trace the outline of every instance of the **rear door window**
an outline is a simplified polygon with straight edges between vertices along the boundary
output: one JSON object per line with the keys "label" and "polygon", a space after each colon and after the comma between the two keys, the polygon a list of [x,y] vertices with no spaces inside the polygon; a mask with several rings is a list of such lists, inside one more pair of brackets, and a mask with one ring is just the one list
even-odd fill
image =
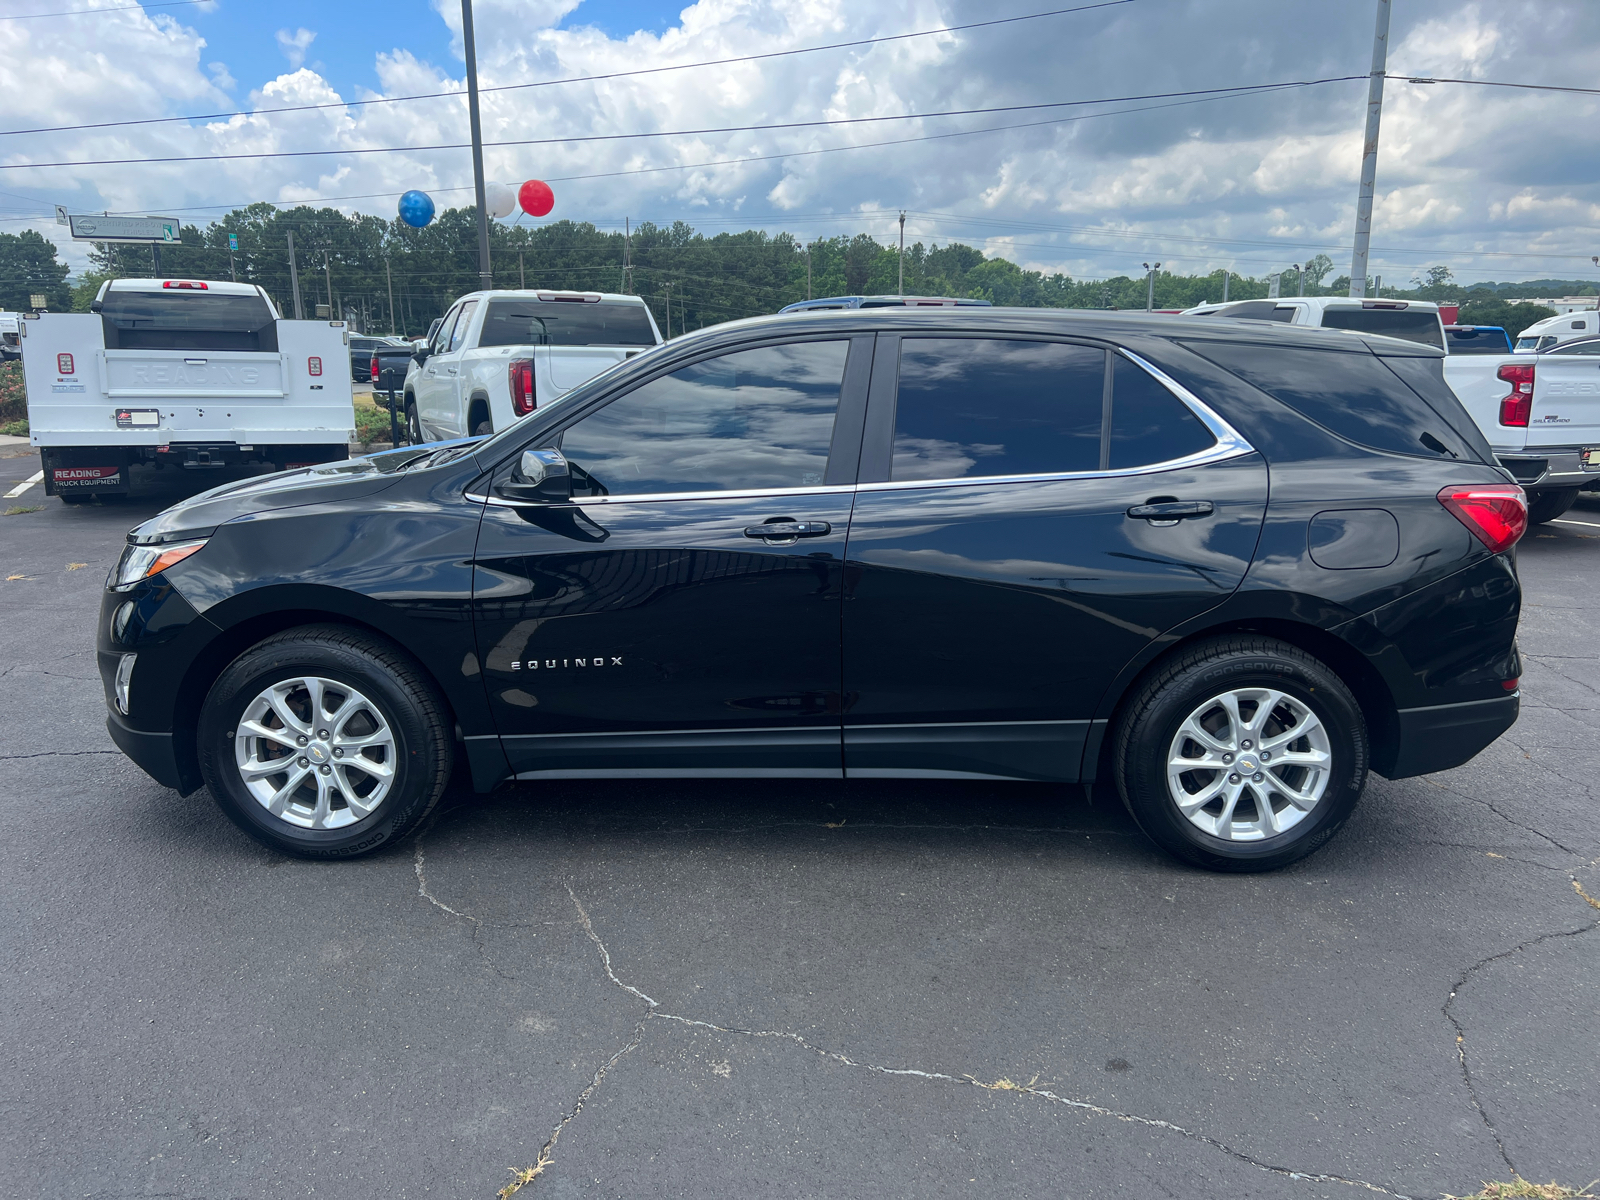
{"label": "rear door window", "polygon": [[1104,349],[1043,341],[971,338],[904,338],[901,343],[891,479],[898,481],[968,478],[1095,471],[1099,469],[1106,361]]}
{"label": "rear door window", "polygon": [[1154,377],[1131,361],[1118,356],[1114,360],[1108,467],[1114,471],[1173,461],[1212,448],[1217,440],[1187,406]]}
{"label": "rear door window", "polygon": [[131,291],[114,289],[107,290],[100,310],[107,349],[147,349],[277,351],[276,325],[268,304],[260,294],[227,294],[196,290]]}
{"label": "rear door window", "polygon": [[1331,307],[1324,311],[1321,321],[1322,327],[1348,330],[1397,338],[1443,349],[1442,328],[1436,312],[1421,310],[1335,308]]}
{"label": "rear door window", "polygon": [[653,346],[656,340],[643,304],[543,301],[535,299],[493,300],[489,307],[479,342],[479,346],[534,345],[569,346]]}

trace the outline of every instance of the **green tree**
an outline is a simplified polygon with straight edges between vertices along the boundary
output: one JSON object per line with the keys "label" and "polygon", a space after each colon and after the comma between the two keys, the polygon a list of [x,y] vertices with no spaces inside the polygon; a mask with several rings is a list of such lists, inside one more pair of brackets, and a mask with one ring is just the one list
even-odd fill
{"label": "green tree", "polygon": [[55,246],[33,229],[14,235],[0,232],[0,310],[23,311],[31,309],[31,296],[42,295],[52,311],[68,311],[71,305],[71,293],[66,281],[68,267],[57,261]]}
{"label": "green tree", "polygon": [[1546,306],[1502,300],[1497,298],[1481,298],[1473,297],[1463,304],[1458,315],[1458,322],[1462,324],[1496,326],[1503,327],[1513,340],[1530,325],[1539,320],[1556,315],[1555,310]]}

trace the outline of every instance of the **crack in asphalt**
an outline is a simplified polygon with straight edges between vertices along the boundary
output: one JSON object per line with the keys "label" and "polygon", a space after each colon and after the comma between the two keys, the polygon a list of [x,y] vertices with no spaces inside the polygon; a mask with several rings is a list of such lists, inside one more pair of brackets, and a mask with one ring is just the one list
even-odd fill
{"label": "crack in asphalt", "polygon": [[[1507,1149],[1494,1119],[1480,1095],[1467,1058],[1465,1026],[1456,1018],[1451,1009],[1461,990],[1476,972],[1488,965],[1553,939],[1578,936],[1600,928],[1600,917],[1574,929],[1560,930],[1537,935],[1501,952],[1485,957],[1462,972],[1452,987],[1441,1012],[1455,1030],[1458,1059],[1463,1081],[1473,1105],[1494,1140],[1501,1157],[1514,1176],[1520,1178],[1520,1174]],[[1586,892],[1579,881],[1568,872],[1569,879],[1577,896],[1595,909],[1600,910],[1600,902]]]}
{"label": "crack in asphalt", "polygon": [[[1450,785],[1432,780],[1439,788],[1468,801],[1482,805],[1509,824],[1540,837],[1568,855],[1581,858],[1582,852],[1567,846],[1557,839],[1534,826],[1518,821],[1504,812],[1492,802],[1470,794]],[[1531,755],[1519,745],[1508,738],[1506,740],[1520,751],[1532,762]]]}
{"label": "crack in asphalt", "polygon": [[121,750],[113,749],[95,750],[70,752],[62,751],[40,752],[16,755],[0,755],[0,761],[32,759],[50,757],[112,755],[121,754]]}

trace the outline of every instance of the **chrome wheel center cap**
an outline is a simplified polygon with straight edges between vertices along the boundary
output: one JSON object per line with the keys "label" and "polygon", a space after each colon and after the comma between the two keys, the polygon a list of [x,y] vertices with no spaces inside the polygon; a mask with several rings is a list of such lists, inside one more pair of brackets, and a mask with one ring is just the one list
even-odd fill
{"label": "chrome wheel center cap", "polygon": [[310,743],[305,749],[306,757],[316,764],[321,765],[330,762],[332,757],[331,750],[326,744],[320,741]]}
{"label": "chrome wheel center cap", "polygon": [[[1254,756],[1248,755],[1243,755],[1238,758],[1236,769],[1242,773],[1252,774],[1260,770],[1260,767]],[[318,759],[319,762],[323,760]]]}

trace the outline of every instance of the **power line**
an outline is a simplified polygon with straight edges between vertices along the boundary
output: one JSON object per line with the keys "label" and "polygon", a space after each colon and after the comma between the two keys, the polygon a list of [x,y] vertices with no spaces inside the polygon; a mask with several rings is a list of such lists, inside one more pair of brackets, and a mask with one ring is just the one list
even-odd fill
{"label": "power line", "polygon": [[[657,74],[666,72],[765,60],[958,32],[1130,4],[1136,0],[1103,0],[1097,3],[935,29],[780,51],[617,72],[480,88],[479,95]],[[248,113],[224,112],[5,131],[0,131],[0,136],[84,130],[180,122],[387,104],[440,98],[465,97],[465,90],[260,109]],[[185,3],[200,3],[204,0],[181,0]]]}
{"label": "power line", "polygon": [[[1068,101],[852,118],[837,118],[743,126],[707,127],[698,129],[510,140],[483,143],[487,147],[502,147],[594,143],[743,132],[762,132],[1018,112],[1143,100],[1220,95],[1249,95],[1292,88],[1307,88],[1333,83],[1368,79],[1368,75],[1349,75],[1317,79]],[[372,147],[216,155],[202,155],[45,162],[0,163],[0,170],[164,163],[270,159],[384,153],[412,153],[470,148],[469,142],[410,146]]]}
{"label": "power line", "polygon": [[1587,94],[1600,94],[1600,89],[1569,86],[1440,77],[1412,76],[1393,74],[1387,74],[1383,78],[1421,85],[1445,83],[1512,89]]}
{"label": "power line", "polygon": [[193,5],[212,2],[210,0],[154,0],[150,3],[114,6],[88,9],[66,10],[54,12],[8,15],[0,16],[0,20],[16,20],[35,19],[76,15],[96,15],[104,13]]}

